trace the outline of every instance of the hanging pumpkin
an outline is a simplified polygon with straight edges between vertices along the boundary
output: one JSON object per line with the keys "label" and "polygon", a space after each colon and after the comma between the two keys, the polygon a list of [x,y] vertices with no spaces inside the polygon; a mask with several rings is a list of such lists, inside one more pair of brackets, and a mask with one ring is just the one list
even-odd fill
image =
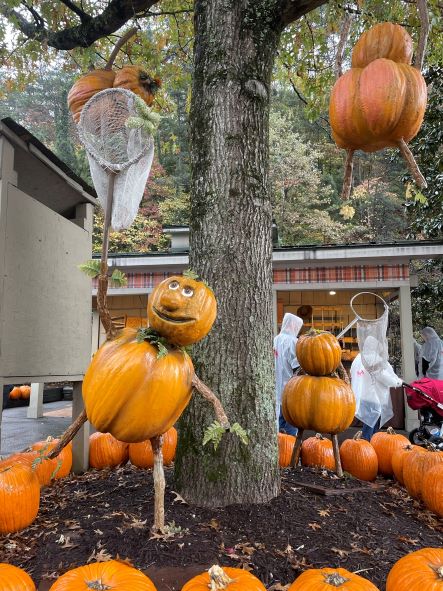
{"label": "hanging pumpkin", "polygon": [[423,477],[436,465],[443,464],[443,452],[435,451],[426,451],[426,453],[415,453],[407,455],[404,461],[403,468],[403,474],[404,484],[410,496],[414,498],[421,499],[422,495]]}
{"label": "hanging pumpkin", "polygon": [[70,443],[62,449],[59,455],[53,459],[49,459],[45,458],[55,447],[60,440],[48,436],[47,440],[37,442],[30,447],[32,451],[37,452],[37,456],[41,461],[36,462],[35,469],[37,475],[42,486],[49,485],[53,479],[57,480],[65,477],[70,473],[72,466],[72,443]]}
{"label": "hanging pumpkin", "polygon": [[83,381],[83,397],[88,418],[99,432],[110,432],[118,440],[130,443],[144,441],[167,431],[177,420],[189,402],[191,395],[191,384],[194,371],[191,359],[186,352],[178,349],[169,350],[167,354],[160,357],[158,349],[146,341],[137,340],[137,330],[129,328],[123,330],[117,338],[103,344],[94,356]]}
{"label": "hanging pumpkin", "polygon": [[443,466],[441,463],[437,463],[436,465],[430,468],[428,472],[424,474],[421,490],[422,499],[428,509],[435,513],[440,517],[443,517]]}
{"label": "hanging pumpkin", "polygon": [[374,480],[377,476],[378,472],[378,460],[376,452],[369,442],[361,438],[362,432],[360,431],[351,439],[347,439],[340,445],[340,455],[343,469],[353,476],[361,480],[370,481]]}
{"label": "hanging pumpkin", "polygon": [[202,281],[196,279],[194,275],[185,274],[181,276],[173,276],[160,283],[149,296],[147,311],[149,326],[173,344],[179,346],[185,346],[195,343],[205,337],[209,332],[215,320],[217,312],[216,299],[211,289]]}
{"label": "hanging pumpkin", "polygon": [[324,376],[329,375],[335,371],[341,362],[341,348],[339,343],[335,336],[329,332],[311,329],[309,332],[299,338],[296,345],[296,353],[297,359],[304,371],[308,374],[314,376]]}
{"label": "hanging pumpkin", "polygon": [[379,467],[379,473],[386,476],[393,476],[392,461],[392,456],[395,451],[409,444],[409,440],[405,436],[398,434],[390,427],[389,427],[386,432],[379,432],[373,435],[370,442],[377,454]]}
{"label": "hanging pumpkin", "polygon": [[75,122],[79,122],[82,109],[88,100],[97,93],[108,88],[112,88],[115,77],[115,72],[110,69],[98,69],[87,73],[77,80],[69,91],[67,99],[68,103],[68,107],[71,112]]}
{"label": "hanging pumpkin", "polygon": [[222,567],[215,565],[206,572],[196,576],[189,581],[183,586],[181,591],[208,591],[209,588],[212,591],[266,591],[265,587],[258,578],[246,570],[232,567]]}
{"label": "hanging pumpkin", "polygon": [[91,435],[89,439],[89,464],[91,468],[101,469],[108,468],[112,468],[126,463],[128,459],[128,444],[120,441],[115,438],[109,433],[102,433],[96,432]]}
{"label": "hanging pumpkin", "polygon": [[399,63],[411,64],[413,53],[413,44],[412,39],[408,32],[402,26],[388,22],[383,22],[375,25],[370,29],[362,34],[353,49],[352,56],[352,68],[363,68],[373,61],[380,58],[385,58],[393,61]]}
{"label": "hanging pumpkin", "polygon": [[30,576],[23,570],[13,565],[4,563],[0,563],[0,587],[1,591],[36,591],[36,588]]}
{"label": "hanging pumpkin", "polygon": [[396,479],[400,484],[404,484],[403,472],[404,466],[404,462],[407,456],[411,454],[417,452],[419,453],[427,451],[425,449],[417,445],[407,444],[394,451],[392,455],[392,468],[393,474]]}
{"label": "hanging pumpkin", "polygon": [[388,575],[386,583],[386,591],[440,591],[443,587],[443,548],[424,548],[404,556],[395,563]]}
{"label": "hanging pumpkin", "polygon": [[93,563],[70,570],[63,575],[50,587],[49,591],[69,591],[92,590],[135,591],[156,591],[156,588],[150,579],[140,571],[122,562],[115,560],[111,560],[106,562]]}
{"label": "hanging pumpkin", "polygon": [[[129,446],[129,457],[132,464],[140,468],[153,468],[154,464],[154,457],[151,442],[149,440],[138,443],[131,443]],[[163,444],[162,448],[163,462],[164,465],[170,465],[174,459],[177,443],[177,430],[172,426],[167,432],[163,434]]]}
{"label": "hanging pumpkin", "polygon": [[21,398],[21,391],[20,387],[16,386],[9,391],[9,399],[13,400],[17,400]]}
{"label": "hanging pumpkin", "polygon": [[20,388],[21,398],[25,400],[29,400],[31,392],[31,387],[27,385],[21,385]]}
{"label": "hanging pumpkin", "polygon": [[159,78],[153,78],[146,72],[144,68],[136,65],[130,65],[116,71],[113,83],[113,88],[124,88],[133,92],[142,98],[149,107],[153,103],[155,94],[161,86],[161,82]]}
{"label": "hanging pumpkin", "polygon": [[342,589],[342,591],[380,591],[377,587],[368,580],[343,568],[329,568],[325,567],[320,569],[310,569],[302,573],[290,586],[288,591],[334,591],[337,589]]}
{"label": "hanging pumpkin", "polygon": [[333,450],[332,442],[328,439],[324,438],[321,434],[317,433],[315,437],[311,437],[303,441],[301,449],[301,459],[304,466],[318,467],[327,469],[332,471],[336,469],[336,465]]}
{"label": "hanging pumpkin", "polygon": [[33,522],[38,512],[40,500],[40,485],[37,477],[30,467],[19,463],[8,465],[8,463],[0,463],[0,534],[6,534],[15,532],[27,527]]}
{"label": "hanging pumpkin", "polygon": [[291,435],[282,433],[278,433],[279,464],[280,467],[286,467],[290,466],[292,455],[296,441],[296,437]]}
{"label": "hanging pumpkin", "polygon": [[285,387],[282,400],[282,412],[286,421],[299,428],[313,430],[317,432],[334,434],[342,432],[350,426],[353,420],[355,412],[355,398],[350,386],[340,379],[332,377],[318,377],[306,375],[302,375],[291,378]]}

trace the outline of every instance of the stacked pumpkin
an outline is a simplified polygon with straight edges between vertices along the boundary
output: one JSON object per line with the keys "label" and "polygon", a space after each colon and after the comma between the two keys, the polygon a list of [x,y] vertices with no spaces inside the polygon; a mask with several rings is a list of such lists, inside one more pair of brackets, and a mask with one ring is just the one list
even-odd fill
{"label": "stacked pumpkin", "polygon": [[13,387],[9,393],[9,399],[14,400],[22,399],[25,400],[29,400],[31,392],[31,387],[28,385],[24,385],[20,386],[17,386]]}
{"label": "stacked pumpkin", "polygon": [[[341,475],[341,467],[338,449],[337,434],[349,427],[354,417],[355,409],[355,397],[349,384],[337,376],[336,372],[341,362],[341,347],[335,336],[328,332],[312,330],[299,338],[296,347],[296,355],[302,369],[308,375],[299,375],[291,378],[284,389],[282,401],[282,410],[285,420],[299,429],[297,447],[301,445],[302,437],[304,429],[313,430],[320,434],[325,433],[331,434],[334,445],[330,441],[318,436],[308,439],[303,445],[306,455],[311,457],[319,454],[324,455],[324,451],[329,448],[329,457],[334,456],[338,471]],[[298,450],[294,455],[297,462]]]}

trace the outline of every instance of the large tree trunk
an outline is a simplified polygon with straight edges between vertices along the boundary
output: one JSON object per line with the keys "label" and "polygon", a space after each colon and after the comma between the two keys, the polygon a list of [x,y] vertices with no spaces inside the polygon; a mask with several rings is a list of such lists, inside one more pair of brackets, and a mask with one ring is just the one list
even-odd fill
{"label": "large tree trunk", "polygon": [[204,506],[267,502],[279,493],[280,481],[277,457],[277,440],[272,342],[272,249],[271,235],[272,215],[268,182],[268,127],[271,72],[279,38],[277,27],[273,28],[270,7],[276,2],[267,0],[197,0],[195,4],[195,66],[191,115],[192,167],[191,244],[190,266],[204,278],[213,289],[218,301],[218,317],[212,332],[192,353],[197,374],[221,399],[231,423],[238,422],[249,432],[250,442],[246,447],[233,433],[226,434],[217,450],[210,444],[202,448],[203,431],[214,419],[212,409],[195,394],[180,423],[179,447],[176,460],[176,487],[188,502]]}

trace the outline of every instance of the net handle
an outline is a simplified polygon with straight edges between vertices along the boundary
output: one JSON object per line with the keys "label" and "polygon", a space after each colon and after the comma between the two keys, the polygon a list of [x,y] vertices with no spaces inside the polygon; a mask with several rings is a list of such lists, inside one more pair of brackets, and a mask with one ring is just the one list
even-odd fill
{"label": "net handle", "polygon": [[[381,296],[377,294],[372,292],[368,292],[364,291],[365,292],[360,292],[352,297],[350,301],[350,306],[352,310],[355,315],[357,320],[361,320],[365,322],[378,322],[383,315],[387,313],[389,309],[387,304],[385,300]],[[374,296],[380,300],[383,304],[384,308],[384,313],[380,318],[376,319],[366,319],[359,315],[354,308],[353,303],[356,298],[360,296],[365,294]]]}

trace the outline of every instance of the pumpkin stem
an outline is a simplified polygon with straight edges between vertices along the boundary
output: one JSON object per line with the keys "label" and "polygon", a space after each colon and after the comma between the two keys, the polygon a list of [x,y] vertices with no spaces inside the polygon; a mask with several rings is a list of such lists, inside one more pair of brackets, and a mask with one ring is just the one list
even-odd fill
{"label": "pumpkin stem", "polygon": [[111,70],[117,55],[124,44],[132,37],[137,33],[137,27],[133,27],[124,35],[117,41],[103,70]]}
{"label": "pumpkin stem", "polygon": [[210,591],[222,591],[226,589],[230,583],[234,582],[219,565],[213,565],[208,572],[210,581],[209,586]]}
{"label": "pumpkin stem", "polygon": [[443,566],[439,566],[435,571],[438,577],[442,580],[443,580]]}
{"label": "pumpkin stem", "polygon": [[345,584],[346,582],[350,581],[350,579],[342,577],[338,572],[334,572],[334,573],[324,575],[324,582],[332,586],[338,587]]}
{"label": "pumpkin stem", "polygon": [[150,439],[154,457],[153,477],[154,483],[154,523],[152,529],[154,533],[158,532],[163,533],[165,529],[165,515],[164,506],[165,484],[165,478],[164,474],[162,449],[163,443],[163,436],[157,436]]}
{"label": "pumpkin stem", "polygon": [[93,581],[86,581],[86,586],[90,589],[96,591],[106,591],[112,589],[112,587],[105,584],[101,581],[99,580],[95,580]]}
{"label": "pumpkin stem", "polygon": [[348,149],[345,164],[344,178],[341,197],[344,200],[348,200],[350,197],[352,185],[353,175],[353,161],[354,149]]}
{"label": "pumpkin stem", "polygon": [[418,187],[422,189],[427,187],[427,183],[421,172],[413,155],[403,138],[397,142],[397,144],[404,159],[405,159],[409,169]]}
{"label": "pumpkin stem", "polygon": [[396,433],[396,432],[392,427],[388,427],[386,433],[387,431],[387,434],[391,435],[395,435]]}
{"label": "pumpkin stem", "polygon": [[315,439],[316,438],[320,440],[324,440],[324,438],[322,434],[320,433],[316,433],[315,435]]}
{"label": "pumpkin stem", "polygon": [[362,431],[359,431],[354,435],[353,440],[356,440],[357,441],[361,439],[362,435]]}

